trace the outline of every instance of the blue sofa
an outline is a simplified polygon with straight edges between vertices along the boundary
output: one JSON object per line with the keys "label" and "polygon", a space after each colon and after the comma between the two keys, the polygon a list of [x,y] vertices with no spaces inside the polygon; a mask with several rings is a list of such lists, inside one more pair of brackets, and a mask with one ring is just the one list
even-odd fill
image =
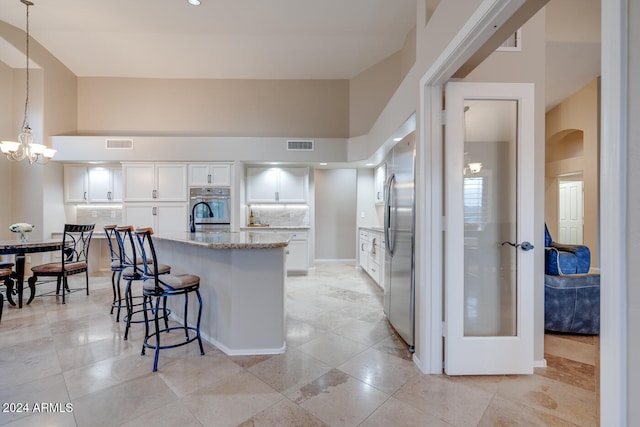
{"label": "blue sofa", "polygon": [[545,329],[549,331],[591,335],[599,335],[600,317],[600,274],[571,275],[567,276],[551,275],[546,274],[545,279]]}
{"label": "blue sofa", "polygon": [[545,223],[545,273],[551,275],[585,274],[589,272],[590,266],[590,251],[588,247],[581,245],[575,245],[561,244],[553,241]]}

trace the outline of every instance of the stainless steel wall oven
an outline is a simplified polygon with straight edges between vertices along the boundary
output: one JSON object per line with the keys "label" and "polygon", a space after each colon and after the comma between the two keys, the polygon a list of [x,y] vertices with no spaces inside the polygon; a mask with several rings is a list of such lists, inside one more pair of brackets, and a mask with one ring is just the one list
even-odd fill
{"label": "stainless steel wall oven", "polygon": [[190,231],[230,231],[231,200],[229,188],[221,187],[194,187],[190,189]]}

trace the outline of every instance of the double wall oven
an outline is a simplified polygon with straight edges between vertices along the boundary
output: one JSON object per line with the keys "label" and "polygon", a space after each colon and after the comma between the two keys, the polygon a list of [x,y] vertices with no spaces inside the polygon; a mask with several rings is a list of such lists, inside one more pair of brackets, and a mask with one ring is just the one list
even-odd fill
{"label": "double wall oven", "polygon": [[190,190],[190,219],[190,232],[201,231],[230,231],[231,204],[230,189],[223,187],[192,187]]}

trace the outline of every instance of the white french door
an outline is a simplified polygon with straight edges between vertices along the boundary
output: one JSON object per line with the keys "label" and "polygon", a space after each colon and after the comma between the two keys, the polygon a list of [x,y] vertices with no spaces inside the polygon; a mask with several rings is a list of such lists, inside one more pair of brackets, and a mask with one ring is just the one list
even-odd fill
{"label": "white french door", "polygon": [[534,188],[534,84],[488,83],[456,83],[448,83],[445,88],[446,119],[445,134],[445,319],[445,373],[452,375],[526,374],[533,373],[534,324],[533,293],[534,249],[532,243],[535,234],[533,218]]}

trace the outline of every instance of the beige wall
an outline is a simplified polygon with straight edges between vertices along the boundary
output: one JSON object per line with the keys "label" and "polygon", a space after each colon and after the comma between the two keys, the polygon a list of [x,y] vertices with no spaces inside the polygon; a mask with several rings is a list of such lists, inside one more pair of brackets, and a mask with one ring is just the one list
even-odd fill
{"label": "beige wall", "polygon": [[105,78],[78,78],[78,133],[90,135],[98,134],[216,136],[276,136],[326,138],[345,137],[348,133],[348,80],[208,80]]}
{"label": "beige wall", "polygon": [[594,80],[588,84],[546,114],[546,139],[547,153],[545,179],[546,186],[545,196],[546,206],[545,219],[552,236],[558,236],[558,180],[560,175],[582,172],[584,181],[584,222],[583,243],[591,249],[591,268],[599,268],[598,256],[599,248],[598,230],[599,176],[599,87],[598,80]]}
{"label": "beige wall", "polygon": [[349,81],[349,136],[353,137],[367,134],[386,105],[391,97],[415,62],[416,34],[415,28],[407,36],[402,49],[354,77]]}
{"label": "beige wall", "polygon": [[354,260],[356,256],[356,246],[352,236],[356,235],[357,169],[316,169],[314,173],[315,181],[315,260]]}
{"label": "beige wall", "polygon": [[[2,92],[3,96],[0,96],[0,139],[15,139],[18,129],[14,127],[13,108],[13,91],[8,89]],[[10,200],[12,197],[11,190],[12,186],[12,171],[11,164],[0,157],[0,182],[5,192],[5,198]],[[7,239],[11,237],[10,233],[6,227],[1,227],[2,224],[12,224],[11,203],[0,203],[0,239]],[[0,87],[5,88],[13,88],[13,70],[0,62]]]}

